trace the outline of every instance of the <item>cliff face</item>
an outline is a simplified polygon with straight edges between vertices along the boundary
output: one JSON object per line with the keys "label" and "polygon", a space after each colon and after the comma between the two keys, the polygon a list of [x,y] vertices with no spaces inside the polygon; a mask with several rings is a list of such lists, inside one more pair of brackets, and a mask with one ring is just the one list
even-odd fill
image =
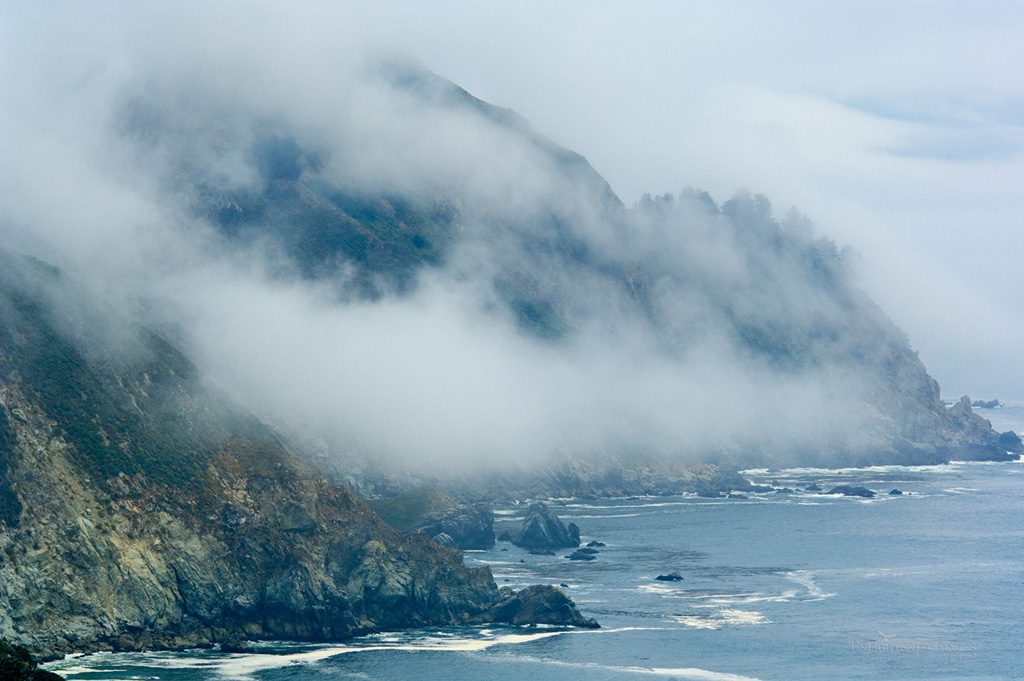
{"label": "cliff face", "polygon": [[187,646],[241,636],[302,639],[337,639],[375,629],[460,623],[500,601],[489,570],[464,568],[460,554],[417,536],[401,538],[347,488],[331,484],[290,453],[261,423],[197,384],[189,363],[167,344],[141,330],[118,353],[87,357],[66,331],[96,321],[78,305],[64,317],[46,303],[52,288],[65,286],[58,275],[43,268],[7,260],[0,288],[0,636],[46,656],[86,649]]}

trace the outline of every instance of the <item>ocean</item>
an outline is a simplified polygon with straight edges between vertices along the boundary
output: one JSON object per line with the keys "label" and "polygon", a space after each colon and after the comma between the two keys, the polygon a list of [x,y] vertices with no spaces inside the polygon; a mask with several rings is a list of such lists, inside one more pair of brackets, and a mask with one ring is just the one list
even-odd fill
{"label": "ocean", "polygon": [[[599,619],[602,630],[566,631],[550,628],[477,627],[381,634],[339,645],[263,644],[255,654],[223,654],[208,650],[167,653],[101,654],[64,659],[46,666],[74,681],[124,680],[199,681],[230,679],[258,681],[371,679],[552,681],[661,678],[712,681],[858,679],[1024,679],[1024,463],[954,463],[937,466],[882,466],[858,469],[747,470],[752,482],[793,488],[793,494],[750,494],[747,498],[707,499],[688,496],[554,502],[554,509],[564,520],[578,523],[585,539],[605,542],[594,562],[573,562],[559,556],[534,556],[503,542],[492,550],[466,552],[467,564],[491,566],[499,585],[563,584],[585,614]],[[1024,405],[979,411],[999,429],[1024,431]],[[824,495],[804,490],[813,483],[827,489],[836,484],[863,485],[880,493],[872,499]],[[499,522],[515,522],[524,506],[498,508]],[[657,581],[656,575],[679,571],[683,581]]]}

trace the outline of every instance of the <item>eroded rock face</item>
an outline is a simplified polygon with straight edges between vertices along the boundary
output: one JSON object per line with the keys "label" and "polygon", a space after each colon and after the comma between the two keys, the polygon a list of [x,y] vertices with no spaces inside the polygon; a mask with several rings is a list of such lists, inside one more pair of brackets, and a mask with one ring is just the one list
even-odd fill
{"label": "eroded rock face", "polygon": [[544,503],[536,503],[531,505],[520,529],[512,538],[512,542],[518,546],[529,549],[552,549],[580,546],[579,529],[572,522],[568,528]]}
{"label": "eroded rock face", "polygon": [[534,585],[517,592],[505,592],[503,600],[474,619],[481,622],[499,622],[517,625],[538,624],[547,624],[594,628],[599,628],[597,621],[591,618],[585,618],[567,596],[557,588],[549,585]]}

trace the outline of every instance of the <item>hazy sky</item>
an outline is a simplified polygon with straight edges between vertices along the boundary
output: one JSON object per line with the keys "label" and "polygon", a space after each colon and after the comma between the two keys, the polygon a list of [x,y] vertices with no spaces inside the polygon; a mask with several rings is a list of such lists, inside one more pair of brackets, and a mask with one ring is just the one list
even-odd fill
{"label": "hazy sky", "polygon": [[640,195],[698,185],[722,200],[740,186],[769,195],[778,211],[795,203],[827,235],[854,246],[864,257],[864,284],[904,329],[947,395],[1024,397],[1024,106],[1024,2],[921,2],[684,2],[402,3],[346,16],[388,46],[401,48],[484,99],[518,110],[552,139],[585,155],[629,205]]}
{"label": "hazy sky", "polygon": [[[233,42],[257,42],[269,57],[298,70],[290,86],[331,93],[331,56],[348,44],[401,50],[484,99],[522,112],[542,134],[587,156],[628,205],[645,192],[660,193],[696,185],[723,201],[741,186],[768,195],[779,213],[796,204],[824,233],[862,253],[864,285],[906,332],[946,394],[1024,399],[1024,284],[1019,267],[1024,248],[1024,33],[1024,2],[901,2],[572,2],[221,3],[44,5],[8,4],[0,15],[0,42],[28,44],[32,49],[0,50],[0,67],[10,78],[34,78],[25,58],[71,64],[81,44],[104,45],[120,27],[143,45],[153,37],[150,58],[166,46],[166,61],[181,61],[183,48],[196,43],[193,67],[201,68],[206,52],[232,53]],[[77,73],[47,84],[75,102]],[[112,58],[107,70],[132,68]],[[324,64],[308,61],[322,47]]]}

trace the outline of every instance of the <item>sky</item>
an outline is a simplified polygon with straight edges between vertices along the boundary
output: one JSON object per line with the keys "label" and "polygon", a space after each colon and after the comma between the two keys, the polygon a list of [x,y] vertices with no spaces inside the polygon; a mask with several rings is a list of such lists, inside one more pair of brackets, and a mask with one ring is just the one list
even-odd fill
{"label": "sky", "polygon": [[811,218],[819,230],[862,254],[863,284],[908,335],[949,398],[965,394],[1024,399],[1024,126],[1024,2],[598,2],[490,3],[442,2],[385,4],[370,11],[353,7],[353,18],[386,47],[402,49],[485,100],[514,109],[550,138],[585,155],[628,205],[644,193],[677,192],[686,185],[704,188],[721,201],[741,187],[768,195],[778,211],[794,205]]}

